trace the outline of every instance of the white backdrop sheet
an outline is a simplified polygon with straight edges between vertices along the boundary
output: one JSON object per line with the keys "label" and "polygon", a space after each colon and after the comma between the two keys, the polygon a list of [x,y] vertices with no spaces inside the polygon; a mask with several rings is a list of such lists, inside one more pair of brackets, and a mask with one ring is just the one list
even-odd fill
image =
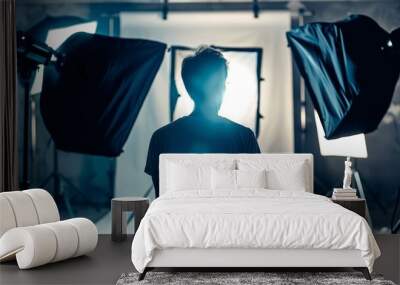
{"label": "white backdrop sheet", "polygon": [[[286,12],[261,12],[258,20],[254,18],[251,12],[211,12],[181,13],[168,13],[168,20],[163,20],[159,13],[121,13],[121,36],[128,38],[140,38],[161,41],[171,45],[181,45],[194,47],[206,44],[211,45],[235,47],[263,47],[263,58],[262,75],[265,79],[261,85],[260,112],[264,117],[260,122],[259,144],[263,152],[293,152],[293,119],[291,62],[290,51],[286,44],[285,32],[290,29],[290,14]],[[117,161],[115,196],[142,195],[151,185],[151,178],[143,172],[149,143],[152,134],[155,130],[169,122],[169,100],[170,54],[167,53],[142,108],[122,153]]]}

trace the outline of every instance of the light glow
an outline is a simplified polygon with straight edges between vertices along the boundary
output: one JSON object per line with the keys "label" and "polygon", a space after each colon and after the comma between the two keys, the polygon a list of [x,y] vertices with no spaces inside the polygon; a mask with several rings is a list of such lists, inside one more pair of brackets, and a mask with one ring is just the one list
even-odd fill
{"label": "light glow", "polygon": [[[228,73],[224,98],[219,113],[219,115],[250,128],[255,132],[255,126],[257,111],[258,90],[257,63],[257,52],[227,51],[223,53],[228,62]],[[191,51],[177,50],[175,66],[175,81],[179,95],[174,114],[174,120],[187,115],[193,111],[194,103],[186,91],[180,72],[183,59],[192,53]]]}
{"label": "light glow", "polygon": [[336,139],[331,139],[329,140],[325,138],[325,133],[322,124],[316,111],[314,111],[316,125],[320,150],[321,155],[326,156],[339,156],[361,158],[367,158],[368,156],[365,138],[364,134],[353,135]]}

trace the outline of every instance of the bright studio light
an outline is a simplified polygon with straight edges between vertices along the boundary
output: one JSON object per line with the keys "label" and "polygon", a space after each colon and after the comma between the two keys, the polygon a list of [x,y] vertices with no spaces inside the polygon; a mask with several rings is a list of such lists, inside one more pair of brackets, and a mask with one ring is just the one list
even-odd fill
{"label": "bright studio light", "polygon": [[326,156],[343,156],[359,158],[367,158],[368,156],[367,148],[366,144],[365,135],[361,134],[344,137],[336,139],[331,139],[329,140],[325,138],[325,133],[317,112],[314,111],[315,120],[317,131],[318,139],[320,150],[321,155]]}
{"label": "bright studio light", "polygon": [[[228,62],[228,73],[226,85],[226,89],[219,115],[227,118],[238,123],[248,127],[255,131],[255,125],[257,109],[258,92],[257,63],[257,54],[252,52],[243,52],[227,51],[223,53]],[[190,97],[187,93],[180,75],[181,63],[184,57],[191,53],[187,51],[179,51],[177,58],[175,77],[176,85],[180,96],[177,103],[174,114],[174,119],[189,115],[193,110],[194,104]]]}
{"label": "bright studio light", "polygon": [[219,114],[236,122],[250,126],[254,126],[255,119],[255,115],[257,108],[257,75],[256,71],[257,63],[257,59],[256,54],[231,52],[227,52],[223,54],[227,59],[229,63],[229,69],[226,88],[226,92],[223,101]]}

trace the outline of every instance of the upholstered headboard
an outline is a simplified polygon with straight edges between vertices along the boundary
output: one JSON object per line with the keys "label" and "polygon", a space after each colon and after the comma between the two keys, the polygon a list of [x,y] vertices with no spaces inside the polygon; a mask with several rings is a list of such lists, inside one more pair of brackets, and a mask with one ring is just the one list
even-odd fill
{"label": "upholstered headboard", "polygon": [[306,178],[308,182],[305,191],[313,193],[313,154],[262,154],[161,154],[159,162],[159,185],[160,195],[164,194],[167,190],[167,176],[168,165],[170,162],[185,163],[185,162],[197,164],[210,164],[217,163],[221,161],[227,162],[232,161],[232,165],[237,166],[237,161],[241,159],[267,160],[271,164],[275,163],[290,162],[305,162],[306,166]]}

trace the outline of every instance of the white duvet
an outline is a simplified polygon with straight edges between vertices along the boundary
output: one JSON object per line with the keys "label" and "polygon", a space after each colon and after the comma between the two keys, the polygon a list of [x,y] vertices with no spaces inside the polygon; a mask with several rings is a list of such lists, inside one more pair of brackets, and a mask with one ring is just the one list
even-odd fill
{"label": "white duvet", "polygon": [[134,238],[132,246],[132,261],[136,269],[141,273],[152,258],[155,249],[176,248],[278,248],[324,249],[359,249],[367,267],[372,271],[374,260],[381,254],[366,220],[354,213],[332,202],[328,198],[318,195],[305,192],[293,191],[283,191],[259,189],[242,189],[238,191],[218,191],[217,193],[193,191],[175,192],[167,193],[153,202],[142,221]]}

